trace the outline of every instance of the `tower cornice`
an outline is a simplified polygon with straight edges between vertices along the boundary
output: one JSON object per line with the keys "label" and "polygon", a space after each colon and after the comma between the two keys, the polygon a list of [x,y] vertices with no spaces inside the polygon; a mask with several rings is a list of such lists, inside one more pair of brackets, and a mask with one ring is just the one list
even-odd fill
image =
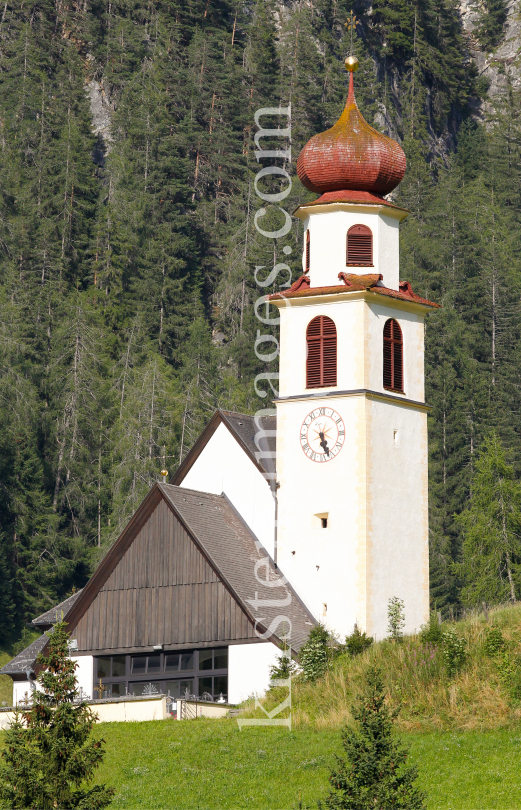
{"label": "tower cornice", "polygon": [[[364,200],[360,193],[360,199],[356,199],[354,192],[353,199],[340,199],[338,194],[325,194],[314,201],[300,205],[294,210],[293,215],[303,221],[313,214],[323,214],[338,211],[344,211],[354,213],[362,213],[379,214],[390,217],[402,222],[410,213],[407,209],[401,208],[378,198]],[[367,194],[368,198],[374,196]]]}
{"label": "tower cornice", "polygon": [[315,404],[319,403],[322,399],[329,400],[333,398],[364,397],[403,406],[428,413],[432,408],[427,403],[392,394],[374,391],[369,389],[364,389],[342,390],[332,389],[325,391],[279,397],[272,401],[276,404],[297,401],[308,401]]}
{"label": "tower cornice", "polygon": [[279,307],[296,306],[306,306],[319,303],[324,304],[364,300],[368,303],[374,303],[413,313],[424,314],[431,310],[440,308],[440,305],[418,296],[414,299],[409,298],[406,294],[383,287],[374,287],[370,289],[351,289],[341,285],[330,287],[311,287],[292,292],[292,291],[277,293],[269,296],[270,302]]}

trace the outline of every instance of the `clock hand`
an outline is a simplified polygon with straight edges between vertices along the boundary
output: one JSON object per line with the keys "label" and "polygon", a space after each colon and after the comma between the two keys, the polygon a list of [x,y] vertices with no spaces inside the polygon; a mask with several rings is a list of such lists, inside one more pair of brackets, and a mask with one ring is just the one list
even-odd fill
{"label": "clock hand", "polygon": [[325,438],[324,432],[320,432],[319,435],[320,439],[321,439],[320,444],[327,456],[330,452],[328,446],[327,441]]}

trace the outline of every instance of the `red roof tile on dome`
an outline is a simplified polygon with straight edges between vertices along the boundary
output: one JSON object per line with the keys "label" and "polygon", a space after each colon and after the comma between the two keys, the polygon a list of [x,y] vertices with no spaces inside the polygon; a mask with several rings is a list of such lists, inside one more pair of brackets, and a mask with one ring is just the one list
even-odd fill
{"label": "red roof tile on dome", "polygon": [[300,153],[297,163],[297,173],[303,185],[311,191],[319,193],[343,190],[355,190],[371,192],[381,195],[386,194],[393,190],[403,178],[406,167],[406,159],[403,150],[396,141],[380,133],[368,124],[358,110],[354,94],[353,72],[351,73],[348,98],[341,116],[334,126],[325,132],[313,136]]}

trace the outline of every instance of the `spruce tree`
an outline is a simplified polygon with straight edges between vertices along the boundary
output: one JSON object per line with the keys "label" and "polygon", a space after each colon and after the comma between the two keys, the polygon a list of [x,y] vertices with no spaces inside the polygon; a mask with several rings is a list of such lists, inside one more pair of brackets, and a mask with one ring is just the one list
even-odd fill
{"label": "spruce tree", "polygon": [[516,478],[512,465],[508,464],[505,451],[497,435],[493,434],[485,439],[474,462],[475,471],[471,485],[471,498],[468,506],[457,519],[463,531],[462,561],[454,567],[463,581],[462,598],[467,605],[478,605],[484,601],[492,604],[507,600],[516,601],[521,593],[521,484]]}
{"label": "spruce tree", "polygon": [[0,806],[7,808],[36,808],[46,810],[80,808],[84,810],[95,810],[106,807],[111,803],[114,790],[103,785],[87,786],[104,757],[103,740],[89,738],[97,715],[85,702],[79,702],[75,672],[76,665],[68,656],[68,634],[63,620],[51,630],[47,656],[39,656],[38,663],[42,670],[38,688],[32,692],[32,705],[17,713],[14,723],[7,732],[0,768]]}
{"label": "spruce tree", "polygon": [[348,727],[342,730],[342,742],[346,758],[337,757],[337,764],[330,774],[331,791],[325,802],[325,807],[335,810],[389,810],[394,807],[403,810],[423,810],[425,796],[414,785],[418,775],[416,766],[407,766],[408,749],[393,735],[393,724],[398,712],[388,709],[381,672],[375,664],[367,670],[364,691],[351,711],[356,725],[355,731]]}

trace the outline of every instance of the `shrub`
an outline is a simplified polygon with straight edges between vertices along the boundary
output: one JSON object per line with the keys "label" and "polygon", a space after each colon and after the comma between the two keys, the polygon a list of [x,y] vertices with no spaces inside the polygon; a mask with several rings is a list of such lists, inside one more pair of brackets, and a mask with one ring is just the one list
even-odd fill
{"label": "shrub", "polygon": [[286,679],[295,674],[296,674],[297,666],[295,662],[291,657],[289,650],[283,650],[277,658],[277,663],[269,667],[270,680]]}
{"label": "shrub", "polygon": [[449,678],[451,678],[460,670],[464,663],[466,658],[466,639],[458,637],[454,628],[450,628],[442,633],[442,654]]}
{"label": "shrub", "polygon": [[346,636],[345,646],[345,650],[352,658],[362,653],[373,644],[373,637],[367,636],[365,632],[361,632],[356,624],[355,624],[352,635]]}
{"label": "shrub", "polygon": [[308,639],[300,649],[299,660],[302,669],[303,679],[306,681],[315,681],[326,672],[330,659],[330,653],[329,646],[331,638],[330,634],[322,624],[317,624],[310,632]]}
{"label": "shrub", "polygon": [[425,644],[433,644],[438,646],[441,645],[443,638],[443,632],[441,626],[438,621],[437,612],[431,612],[429,622],[427,625],[423,625],[420,632],[420,640]]}
{"label": "shrub", "polygon": [[356,724],[356,731],[346,727],[342,732],[342,743],[346,755],[344,759],[337,757],[337,767],[331,771],[330,780],[332,790],[325,803],[332,810],[354,810],[400,808],[404,810],[424,810],[424,795],[413,786],[418,774],[417,767],[406,767],[408,751],[393,735],[393,722],[399,712],[389,710],[385,700],[385,695],[381,672],[377,666],[371,666],[366,673],[364,692],[352,708],[352,714]]}
{"label": "shrub", "polygon": [[390,639],[395,642],[400,642],[403,637],[403,629],[405,625],[404,606],[404,601],[396,597],[392,597],[388,603],[388,631]]}
{"label": "shrub", "polygon": [[505,650],[505,640],[500,628],[495,626],[487,629],[487,636],[485,642],[485,652],[490,657],[496,658]]}

